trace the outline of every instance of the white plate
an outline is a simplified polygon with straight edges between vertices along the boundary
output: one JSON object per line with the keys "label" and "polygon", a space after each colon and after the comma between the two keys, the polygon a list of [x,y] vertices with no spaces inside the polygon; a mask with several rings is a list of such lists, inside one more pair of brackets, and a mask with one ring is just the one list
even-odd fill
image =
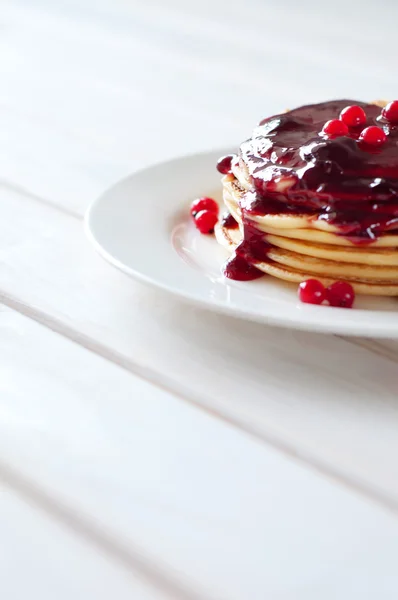
{"label": "white plate", "polygon": [[301,304],[297,299],[297,287],[267,276],[252,282],[233,282],[221,277],[221,267],[227,256],[225,250],[218,245],[213,236],[204,236],[197,232],[189,216],[190,201],[198,196],[209,195],[220,199],[220,177],[215,168],[217,158],[226,152],[222,150],[179,158],[141,171],[120,182],[91,205],[86,216],[86,230],[89,238],[102,256],[115,266],[131,276],[161,288],[209,309],[271,324],[300,329],[360,336],[398,337],[398,299],[359,297],[353,310]]}

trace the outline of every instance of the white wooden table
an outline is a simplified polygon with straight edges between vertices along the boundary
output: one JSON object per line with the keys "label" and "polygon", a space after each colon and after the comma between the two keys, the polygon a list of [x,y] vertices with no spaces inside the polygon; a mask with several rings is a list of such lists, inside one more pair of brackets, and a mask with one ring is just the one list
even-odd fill
{"label": "white wooden table", "polygon": [[115,600],[397,600],[398,591],[398,343],[323,336],[269,328],[207,313],[144,287],[112,269],[96,255],[83,236],[82,217],[89,203],[109,185],[136,169],[175,155],[241,142],[259,118],[284,107],[333,97],[396,98],[396,29],[398,5],[395,1],[335,3],[253,0],[239,3],[225,0],[1,0],[0,11],[0,594],[1,600]]}

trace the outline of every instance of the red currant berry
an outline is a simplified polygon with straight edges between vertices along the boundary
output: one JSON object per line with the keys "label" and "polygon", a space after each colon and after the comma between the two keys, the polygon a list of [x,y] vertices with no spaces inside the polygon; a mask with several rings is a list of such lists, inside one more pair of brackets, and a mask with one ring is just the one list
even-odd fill
{"label": "red currant berry", "polygon": [[309,279],[301,283],[300,283],[298,292],[299,298],[302,302],[312,304],[321,304],[326,296],[326,292],[324,287],[322,283],[315,279]]}
{"label": "red currant berry", "polygon": [[360,136],[359,141],[369,145],[378,147],[384,144],[387,138],[385,132],[380,128],[376,126],[369,126],[362,131]]}
{"label": "red currant berry", "polygon": [[398,100],[397,100],[390,102],[387,106],[383,108],[382,112],[382,116],[389,121],[393,123],[398,123]]}
{"label": "red currant berry", "polygon": [[342,110],[340,114],[340,118],[349,128],[358,126],[366,124],[367,117],[365,112],[361,106],[355,105],[351,105],[353,106],[348,106]]}
{"label": "red currant berry", "polygon": [[200,211],[206,210],[214,212],[218,215],[219,209],[217,202],[213,199],[209,197],[202,197],[193,201],[191,205],[190,212],[193,217]]}
{"label": "red currant berry", "polygon": [[338,119],[334,119],[326,122],[322,129],[322,133],[328,136],[329,138],[333,138],[348,135],[348,128],[345,123]]}
{"label": "red currant berry", "polygon": [[222,157],[218,160],[216,168],[222,174],[230,174],[231,172],[231,166],[232,160],[234,157],[234,155],[228,155],[223,157]]}
{"label": "red currant berry", "polygon": [[218,216],[214,211],[206,210],[202,210],[196,214],[194,221],[197,228],[201,233],[206,234],[212,233],[216,224],[218,220]]}
{"label": "red currant berry", "polygon": [[326,298],[332,307],[352,308],[355,298],[355,293],[353,287],[349,283],[342,281],[337,281],[330,285],[326,290]]}

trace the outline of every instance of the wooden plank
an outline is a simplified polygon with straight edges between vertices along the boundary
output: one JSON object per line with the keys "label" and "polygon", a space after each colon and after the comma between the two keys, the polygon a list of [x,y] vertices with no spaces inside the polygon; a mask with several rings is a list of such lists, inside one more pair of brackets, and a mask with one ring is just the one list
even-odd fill
{"label": "wooden plank", "polygon": [[397,452],[396,365],[340,338],[269,328],[200,310],[135,283],[113,269],[96,256],[84,238],[81,222],[18,194],[2,191],[0,195],[0,289],[4,301],[118,364],[222,416],[262,439],[272,443],[362,490],[388,505],[396,508],[398,499],[398,476],[395,458]]}
{"label": "wooden plank", "polygon": [[380,356],[388,359],[394,363],[398,363],[398,341],[393,340],[377,339],[369,339],[353,338],[352,343],[372,351]]}
{"label": "wooden plank", "polygon": [[[324,95],[369,95],[368,74],[371,69],[376,96],[393,97],[391,74],[395,53],[387,50],[396,37],[388,35],[389,23],[377,26],[378,15],[369,7],[358,3],[362,18],[354,44],[352,28],[341,21],[339,9],[328,11],[328,20],[338,19],[338,26],[321,27],[325,10],[315,2],[308,13],[289,5],[291,19],[284,19],[284,42],[280,44],[279,31],[268,31],[264,41],[262,11],[270,19],[283,19],[287,9],[274,4],[245,6],[244,10],[230,11],[221,3],[211,9],[212,20],[205,2],[192,8],[179,0],[167,3],[101,2],[55,4],[44,0],[32,7],[29,2],[4,2],[2,6],[3,35],[0,41],[0,72],[3,84],[0,117],[0,143],[7,151],[0,154],[1,177],[81,216],[89,202],[106,187],[132,170],[177,154],[222,144],[236,145],[252,127],[253,117],[278,110],[282,105],[308,101],[324,90]],[[390,342],[358,342],[393,358],[398,355]],[[374,41],[384,41],[383,65],[368,43],[370,32]],[[294,63],[295,76],[288,78],[292,45],[299,64]],[[273,47],[278,47],[277,62],[268,60],[268,54]],[[362,62],[347,60],[352,51],[362,54]],[[262,84],[270,79],[279,82],[263,91]],[[398,6],[388,7],[392,23]],[[159,128],[147,127],[155,115]],[[239,66],[241,85],[236,86],[236,70]],[[260,61],[263,75],[260,84],[257,77]],[[250,15],[251,8],[259,17],[253,21]],[[199,43],[204,31],[207,44]],[[158,88],[162,88],[162,103],[158,98]],[[167,143],[159,143],[159,131]],[[338,44],[333,40],[337,30],[339,34]],[[302,35],[308,28],[310,36]],[[187,34],[192,42],[187,46]]]}
{"label": "wooden plank", "polygon": [[160,592],[150,585],[142,582],[137,575],[110,561],[101,548],[96,548],[87,544],[77,537],[73,533],[21,498],[0,481],[0,559],[1,597],[7,600],[20,600],[24,598],[32,598],[44,600],[71,600],[108,600],[112,598],[127,600],[134,598],[141,600],[170,600],[173,596]]}
{"label": "wooden plank", "polygon": [[[41,493],[53,501],[52,513],[67,512],[70,522],[84,522],[97,541],[108,540],[123,553],[132,552],[143,561],[161,567],[191,599],[262,600],[266,597],[290,600],[331,600],[348,597],[395,599],[398,592],[396,558],[398,551],[398,519],[390,514],[217,419],[140,380],[129,373],[17,313],[4,309],[0,314],[0,359],[2,379],[2,405],[0,417],[0,452],[11,468],[34,480],[36,502]],[[106,577],[99,570],[99,584]],[[4,477],[4,467],[0,465],[0,477]],[[91,582],[92,568],[85,579]],[[33,521],[40,533],[40,522]],[[130,597],[147,598],[139,593]],[[19,528],[26,533],[23,521]]]}
{"label": "wooden plank", "polygon": [[[212,147],[235,146],[245,139],[259,119],[287,107],[331,97],[393,97],[395,92],[392,74],[395,68],[395,22],[398,15],[398,5],[389,3],[389,18],[356,0],[349,10],[361,15],[361,26],[353,29],[350,21],[340,17],[345,11],[342,0],[327,11],[327,27],[323,3],[312,2],[309,11],[290,1],[287,5],[251,0],[233,10],[226,0],[211,3],[205,1],[195,6],[182,0],[148,2],[115,0],[78,2],[3,0],[1,9],[0,68],[1,88],[0,143],[7,151],[0,153],[0,177],[82,214],[89,203],[104,188],[136,168],[177,155]],[[383,61],[374,49],[376,43],[383,44]],[[266,26],[271,22],[281,26]]]}

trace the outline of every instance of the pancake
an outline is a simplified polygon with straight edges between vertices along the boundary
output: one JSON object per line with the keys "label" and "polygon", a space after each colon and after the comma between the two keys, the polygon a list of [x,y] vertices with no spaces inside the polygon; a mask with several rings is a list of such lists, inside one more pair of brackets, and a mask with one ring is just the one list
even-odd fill
{"label": "pancake", "polygon": [[370,252],[364,248],[354,246],[350,247],[346,246],[342,247],[330,244],[324,244],[304,241],[272,234],[265,234],[264,240],[276,247],[313,257],[325,259],[338,262],[354,263],[366,265],[391,266],[398,266],[398,248],[393,247],[385,248],[376,247]]}
{"label": "pancake", "polygon": [[[217,240],[233,254],[238,247],[235,263],[226,275],[241,280],[258,277],[257,269],[274,277],[296,283],[315,277],[328,286],[335,281],[349,281],[358,293],[388,296],[398,295],[398,128],[389,124],[387,111],[380,114],[385,102],[369,104],[346,100],[341,100],[306,106],[264,119],[254,131],[252,137],[242,144],[238,155],[230,161],[230,168],[221,171],[224,203],[239,226],[229,227],[219,222],[215,231]],[[348,105],[356,105],[360,115],[360,127],[338,119],[340,114]],[[378,141],[372,141],[371,129]],[[243,265],[240,274],[237,264]]]}
{"label": "pancake", "polygon": [[[398,277],[392,281],[388,280],[383,281],[369,279],[364,276],[359,278],[351,277],[331,277],[326,274],[320,274],[316,273],[316,278],[326,286],[330,285],[337,280],[349,281],[353,287],[356,293],[361,294],[379,296],[398,296]],[[270,259],[266,262],[253,260],[252,263],[255,267],[266,274],[277,278],[287,282],[298,284],[309,279],[314,278],[314,273],[305,269],[305,263],[301,263],[303,268],[297,268],[272,260],[278,256],[273,248],[270,252]],[[227,229],[218,223],[215,229],[215,233],[217,241],[228,250],[229,254],[233,254],[236,248],[242,240],[242,236],[239,229]]]}
{"label": "pancake", "polygon": [[271,247],[268,251],[268,257],[275,262],[291,267],[295,269],[302,270],[315,275],[333,277],[346,280],[362,280],[379,282],[398,283],[398,271],[397,267],[392,266],[367,265],[355,263],[341,263],[320,258],[317,258],[283,249]]}
{"label": "pancake", "polygon": [[[322,229],[322,224],[319,229],[315,220],[310,221],[305,217],[286,215],[281,215],[278,223],[277,216],[273,215],[264,216],[264,220],[260,217],[250,217],[260,231],[268,234],[322,244],[342,246],[350,248],[358,248],[359,246],[349,239],[333,232]],[[244,194],[242,190],[230,192],[233,188],[224,185],[223,192],[223,196],[224,202],[229,211],[239,223],[241,221],[241,212],[240,207]],[[366,245],[366,251],[372,250],[376,248],[398,248],[398,232],[392,234],[384,234],[374,240],[371,245]],[[284,226],[280,226],[283,221]]]}
{"label": "pancake", "polygon": [[[299,208],[295,214],[290,214],[282,213],[276,214],[250,215],[250,220],[256,223],[259,229],[265,232],[268,228],[285,230],[312,229],[328,233],[336,233],[341,237],[339,227],[319,218],[319,214],[315,212],[308,214],[300,214]],[[247,191],[242,188],[236,179],[226,178],[222,180],[224,200],[233,206],[236,212],[244,201],[244,197]],[[343,238],[343,242],[348,245],[353,245],[348,236]],[[398,247],[398,234],[391,234],[396,236],[396,242]]]}
{"label": "pancake", "polygon": [[[275,263],[256,263],[256,267],[264,273],[288,282],[298,284],[313,277],[312,274],[294,270],[294,269],[287,267],[283,267]],[[358,281],[348,280],[357,294],[371,295],[376,296],[398,296],[398,284],[376,284],[365,281]],[[328,286],[334,283],[337,280],[334,278],[316,277],[324,286]]]}
{"label": "pancake", "polygon": [[[326,232],[308,229],[301,229],[295,230],[291,229],[287,230],[283,230],[270,227],[267,227],[263,229],[264,233],[279,236],[283,236],[289,239],[293,239],[321,244],[331,245],[350,248],[359,248],[354,243],[338,235]],[[394,249],[398,247],[398,235],[388,235],[384,234],[384,235],[372,242],[372,251],[379,248]]]}

